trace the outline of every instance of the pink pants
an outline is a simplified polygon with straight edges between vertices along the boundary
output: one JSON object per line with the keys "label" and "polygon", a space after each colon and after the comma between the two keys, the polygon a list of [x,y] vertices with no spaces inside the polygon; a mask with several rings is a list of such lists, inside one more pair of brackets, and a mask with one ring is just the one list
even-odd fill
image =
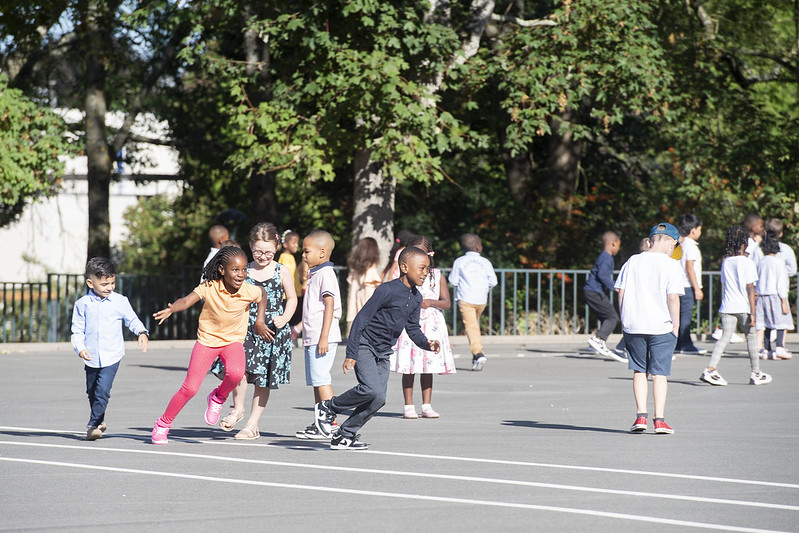
{"label": "pink pants", "polygon": [[233,343],[222,347],[212,348],[196,342],[192,351],[186,378],[181,387],[172,398],[163,414],[159,420],[164,426],[170,427],[175,418],[190,399],[198,392],[203,380],[217,356],[221,358],[225,366],[225,376],[222,382],[215,391],[217,398],[224,401],[230,393],[240,382],[244,374],[245,356],[242,343]]}

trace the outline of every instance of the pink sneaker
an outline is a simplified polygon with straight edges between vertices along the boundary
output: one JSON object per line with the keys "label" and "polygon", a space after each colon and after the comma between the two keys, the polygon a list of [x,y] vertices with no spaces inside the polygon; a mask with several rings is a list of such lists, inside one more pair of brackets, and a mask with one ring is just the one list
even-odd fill
{"label": "pink sneaker", "polygon": [[162,426],[158,419],[154,425],[152,432],[151,439],[152,444],[159,445],[164,445],[168,444],[168,440],[167,436],[170,429],[170,426]]}
{"label": "pink sneaker", "polygon": [[207,397],[207,408],[205,412],[204,419],[207,424],[212,426],[217,424],[220,418],[221,412],[225,399],[218,401],[216,393],[216,389],[212,390]]}

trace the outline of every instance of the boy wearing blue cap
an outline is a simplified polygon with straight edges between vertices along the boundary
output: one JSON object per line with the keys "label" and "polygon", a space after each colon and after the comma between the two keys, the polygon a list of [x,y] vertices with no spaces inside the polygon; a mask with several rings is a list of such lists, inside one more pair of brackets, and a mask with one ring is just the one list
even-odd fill
{"label": "boy wearing blue cap", "polygon": [[618,295],[624,338],[629,356],[628,368],[634,372],[633,389],[637,411],[636,419],[630,430],[634,432],[644,432],[647,428],[647,398],[648,390],[647,375],[651,375],[653,384],[654,416],[654,431],[659,434],[673,434],[674,430],[665,423],[664,415],[667,392],[667,378],[670,374],[672,358],[679,328],[680,296],[684,294],[682,269],[679,262],[671,257],[679,241],[679,231],[672,224],[661,222],[652,228],[649,235],[651,247],[646,251],[631,257],[622,267],[615,285]]}

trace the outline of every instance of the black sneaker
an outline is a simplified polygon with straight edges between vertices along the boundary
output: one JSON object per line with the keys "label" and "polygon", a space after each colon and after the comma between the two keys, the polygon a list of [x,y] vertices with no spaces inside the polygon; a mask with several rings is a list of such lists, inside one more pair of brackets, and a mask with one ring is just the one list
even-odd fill
{"label": "black sneaker", "polygon": [[330,438],[333,430],[333,423],[336,417],[335,413],[329,408],[330,400],[324,400],[324,401],[317,403],[314,408],[315,418],[315,425],[321,435],[325,438]]}
{"label": "black sneaker", "polygon": [[345,436],[338,432],[331,441],[330,448],[336,450],[350,450],[354,451],[361,450],[365,450],[368,448],[368,444],[362,442],[357,439],[361,436],[359,434],[352,437]]}
{"label": "black sneaker", "polygon": [[485,364],[487,359],[483,353],[474,354],[473,358],[472,371],[481,371]]}
{"label": "black sneaker", "polygon": [[303,430],[300,430],[296,432],[295,436],[300,439],[319,440],[327,440],[327,437],[326,437],[320,433],[315,424],[311,424]]}

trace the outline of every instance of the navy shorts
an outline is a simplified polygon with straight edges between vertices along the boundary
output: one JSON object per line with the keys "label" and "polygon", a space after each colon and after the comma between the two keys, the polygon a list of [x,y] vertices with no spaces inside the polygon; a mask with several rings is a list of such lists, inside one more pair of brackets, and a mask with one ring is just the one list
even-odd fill
{"label": "navy shorts", "polygon": [[628,369],[649,374],[669,376],[671,368],[672,359],[677,340],[673,332],[658,335],[652,334],[631,334],[626,332],[623,334],[629,356]]}

